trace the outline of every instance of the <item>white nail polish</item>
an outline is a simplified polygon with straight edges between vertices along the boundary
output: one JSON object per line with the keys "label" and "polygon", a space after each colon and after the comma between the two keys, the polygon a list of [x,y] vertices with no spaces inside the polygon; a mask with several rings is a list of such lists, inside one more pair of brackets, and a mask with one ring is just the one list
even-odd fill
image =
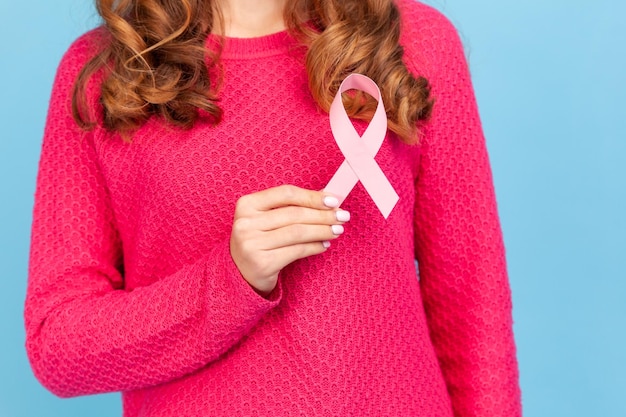
{"label": "white nail polish", "polygon": [[335,208],[339,206],[339,202],[337,198],[332,196],[325,196],[323,200],[325,206],[331,208]]}
{"label": "white nail polish", "polygon": [[334,235],[340,235],[344,233],[344,227],[340,225],[332,225],[331,228]]}
{"label": "white nail polish", "polygon": [[332,244],[328,241],[323,241],[322,244],[324,247],[325,248],[329,248],[331,245]]}
{"label": "white nail polish", "polygon": [[347,211],[341,210],[336,212],[336,218],[337,220],[342,222],[346,222],[350,220],[350,213]]}

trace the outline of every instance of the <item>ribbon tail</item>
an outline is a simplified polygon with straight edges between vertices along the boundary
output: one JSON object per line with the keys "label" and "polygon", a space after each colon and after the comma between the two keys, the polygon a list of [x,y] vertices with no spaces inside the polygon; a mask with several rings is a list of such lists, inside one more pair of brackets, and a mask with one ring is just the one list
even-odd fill
{"label": "ribbon tail", "polygon": [[378,208],[385,219],[387,219],[395,206],[399,200],[399,196],[388,181],[384,183],[376,185],[375,196],[370,190],[371,187],[369,187],[363,182],[364,187]]}
{"label": "ribbon tail", "polygon": [[336,196],[339,200],[339,204],[341,205],[358,181],[358,178],[345,159],[327,185],[324,190]]}
{"label": "ribbon tail", "polygon": [[363,186],[381,212],[386,220],[398,201],[399,197],[391,184],[380,167],[373,158],[351,158],[347,160],[352,170],[361,182]]}

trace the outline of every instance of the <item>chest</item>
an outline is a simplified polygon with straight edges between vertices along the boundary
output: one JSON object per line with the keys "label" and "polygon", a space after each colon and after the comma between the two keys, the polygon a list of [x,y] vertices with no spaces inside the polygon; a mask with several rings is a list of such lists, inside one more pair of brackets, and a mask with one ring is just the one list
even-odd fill
{"label": "chest", "polygon": [[[126,240],[136,240],[138,232],[148,240],[151,233],[162,233],[162,224],[174,225],[172,234],[181,233],[178,240],[185,240],[190,228],[197,228],[212,239],[228,236],[235,203],[243,195],[282,184],[291,184],[310,189],[323,189],[344,160],[331,132],[327,114],[319,109],[309,94],[305,69],[294,63],[277,67],[260,67],[252,61],[234,62],[225,69],[219,104],[223,111],[222,121],[217,126],[201,120],[192,130],[182,130],[167,125],[154,117],[135,134],[130,144],[113,137],[104,137],[99,141],[98,148],[102,169],[110,191],[117,221],[123,231],[136,230]],[[403,144],[389,132],[375,159],[405,203],[412,201],[416,149]],[[377,218],[377,210],[363,189],[357,186],[345,204],[347,209],[362,211]],[[364,131],[367,122],[355,122],[356,131]]]}

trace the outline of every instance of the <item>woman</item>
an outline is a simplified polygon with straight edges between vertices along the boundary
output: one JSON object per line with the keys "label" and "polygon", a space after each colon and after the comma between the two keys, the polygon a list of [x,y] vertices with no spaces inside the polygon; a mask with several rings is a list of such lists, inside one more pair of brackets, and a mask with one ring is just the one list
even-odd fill
{"label": "woman", "polygon": [[[27,350],[36,376],[51,392],[64,397],[121,390],[125,416],[322,416],[512,416],[521,415],[506,266],[488,159],[461,43],[452,26],[435,10],[410,0],[280,1],[97,0],[104,25],[77,40],[63,58],[53,90],[38,176],[26,310]],[[322,190],[345,159],[330,131],[327,111],[341,81],[352,72],[366,74],[380,86],[390,128],[375,160],[401,199],[386,220],[359,183],[340,206],[339,197]],[[343,100],[358,132],[363,133],[377,103],[360,93],[347,93]],[[419,282],[413,260],[419,261]]]}

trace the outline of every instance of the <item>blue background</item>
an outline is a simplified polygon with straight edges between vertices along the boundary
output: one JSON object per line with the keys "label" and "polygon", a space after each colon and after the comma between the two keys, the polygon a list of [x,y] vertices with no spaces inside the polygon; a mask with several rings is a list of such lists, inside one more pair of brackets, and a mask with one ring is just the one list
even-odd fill
{"label": "blue background", "polygon": [[[550,0],[504,1],[482,0],[433,0],[429,2],[448,15],[458,28],[466,45],[491,157],[508,256],[525,416],[626,417],[626,221],[626,52],[626,2],[619,0]],[[24,336],[22,317],[34,182],[48,98],[57,63],[72,40],[97,22],[91,2],[83,0],[33,0],[23,2],[0,0],[0,54],[0,264],[3,286],[0,292],[0,416],[118,416],[122,413],[118,394],[62,400],[46,392],[32,376],[23,347]]]}

